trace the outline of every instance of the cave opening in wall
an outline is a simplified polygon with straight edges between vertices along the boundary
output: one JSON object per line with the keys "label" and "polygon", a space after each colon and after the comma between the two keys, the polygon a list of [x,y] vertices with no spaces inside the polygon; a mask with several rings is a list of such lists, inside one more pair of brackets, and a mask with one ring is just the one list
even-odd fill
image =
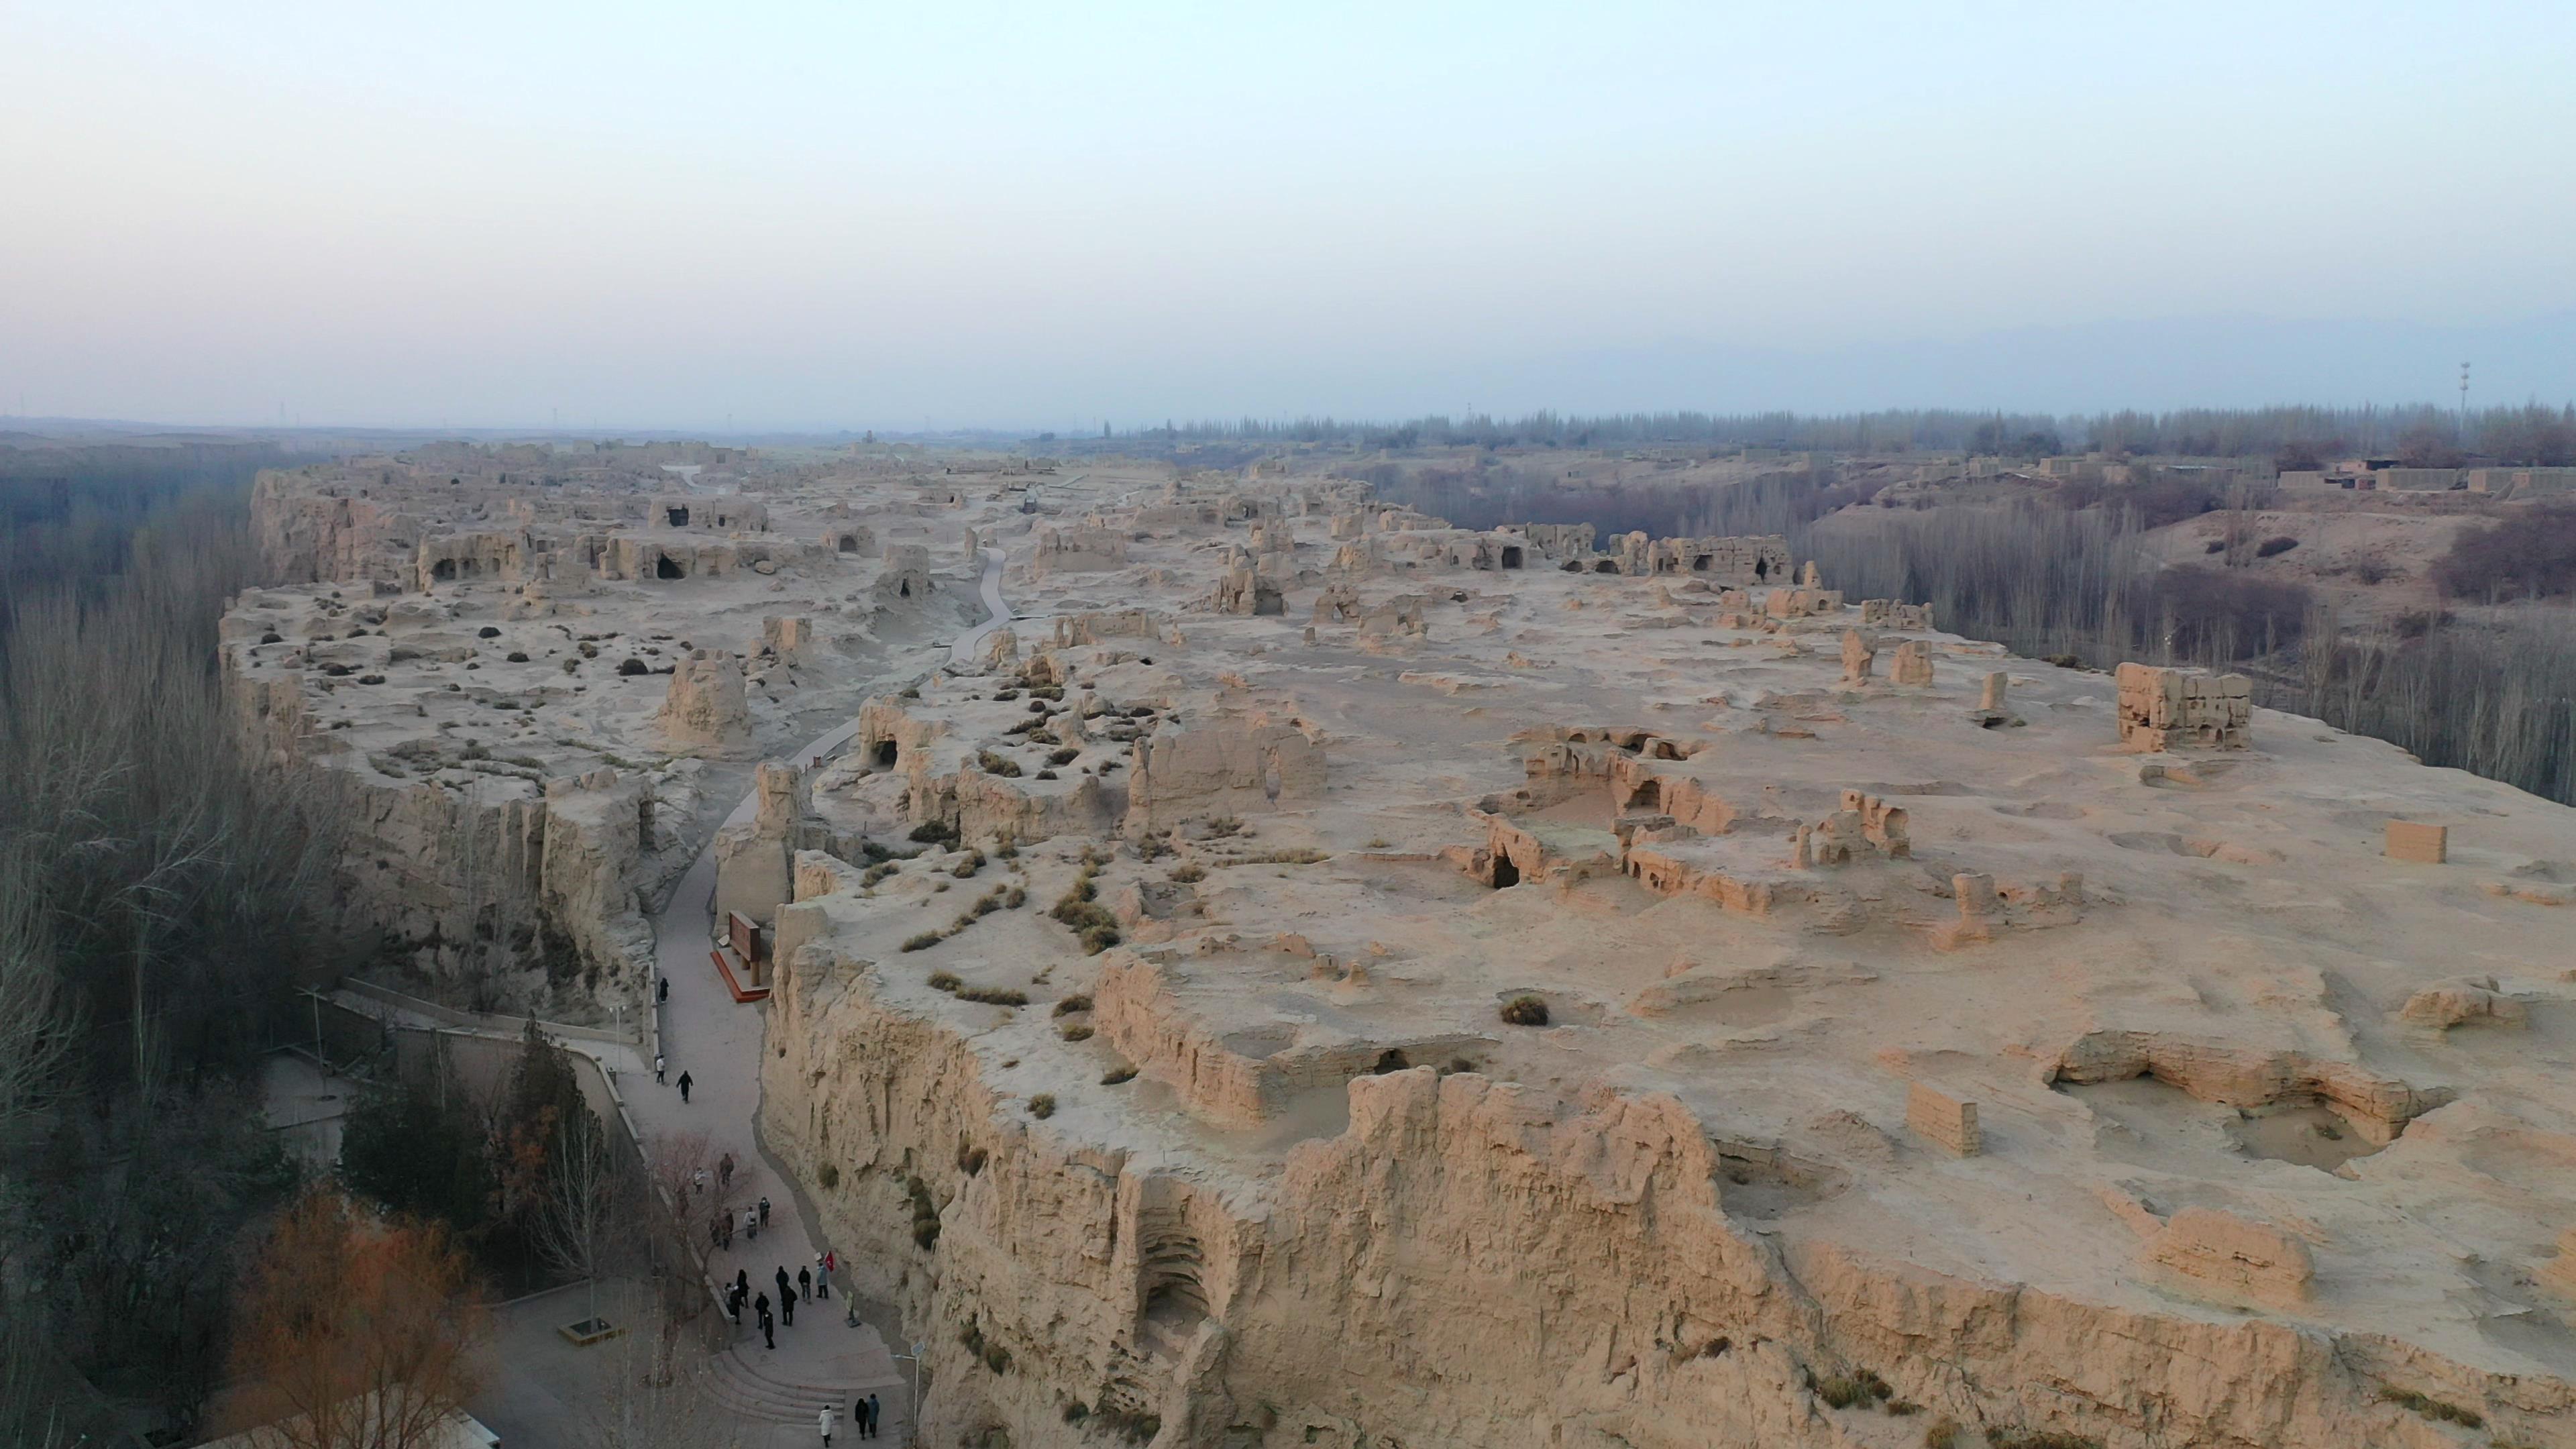
{"label": "cave opening in wall", "polygon": [[857,550],[857,543],[854,535],[842,534],[837,541],[837,552],[844,554],[855,554]]}
{"label": "cave opening in wall", "polygon": [[878,741],[874,749],[875,763],[882,768],[891,767],[896,763],[898,756],[898,746],[895,740],[890,738]]}
{"label": "cave opening in wall", "polygon": [[686,571],[672,558],[666,554],[658,557],[656,565],[656,577],[662,579],[680,579],[686,577]]}
{"label": "cave opening in wall", "polygon": [[1493,884],[1496,889],[1506,888],[1517,885],[1522,875],[1508,853],[1496,855],[1493,865]]}
{"label": "cave opening in wall", "polygon": [[1609,559],[1603,559],[1596,562],[1593,567],[1593,571],[1597,574],[1614,574],[1618,571],[1616,561]]}
{"label": "cave opening in wall", "polygon": [[666,511],[667,523],[673,527],[687,527],[690,520],[690,510],[684,506],[671,506]]}
{"label": "cave opening in wall", "polygon": [[1524,555],[1521,547],[1505,546],[1501,551],[1501,566],[1506,569],[1521,569],[1524,565]]}

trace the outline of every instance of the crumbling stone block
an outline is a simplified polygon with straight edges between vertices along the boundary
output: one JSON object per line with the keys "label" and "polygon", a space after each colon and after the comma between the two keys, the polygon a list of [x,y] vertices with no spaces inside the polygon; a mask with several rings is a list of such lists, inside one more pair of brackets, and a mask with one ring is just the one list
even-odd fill
{"label": "crumbling stone block", "polygon": [[2400,1010],[2400,1018],[2410,1024],[2440,1030],[2468,1023],[2481,1022],[2514,1027],[2526,1026],[2529,1015],[2521,1002],[2502,992],[2494,976],[2461,976],[2431,983],[2414,993]]}
{"label": "crumbling stone block", "polygon": [[2388,859],[2427,864],[2444,864],[2447,860],[2447,827],[2392,819],[2386,823],[2384,853]]}
{"label": "crumbling stone block", "polygon": [[2175,1214],[2140,1251],[2149,1275],[2192,1295],[2240,1306],[2294,1309],[2311,1301],[2315,1268],[2306,1242],[2277,1227],[2209,1208],[2188,1207]]}
{"label": "crumbling stone block", "polygon": [[1957,1157],[1969,1157],[1981,1154],[1982,1141],[1977,1102],[1957,1098],[1920,1083],[1909,1085],[1906,1122],[1912,1132]]}
{"label": "crumbling stone block", "polygon": [[2121,739],[2126,748],[2153,753],[2179,748],[2242,749],[2250,745],[2250,680],[2239,674],[2212,676],[2206,670],[2166,668],[2123,662],[2116,673],[2118,723]]}
{"label": "crumbling stone block", "polygon": [[1898,644],[1891,665],[1890,679],[1892,683],[1902,686],[1928,687],[1934,683],[1934,668],[1928,644],[1919,640],[1907,640]]}
{"label": "crumbling stone block", "polygon": [[1877,644],[1876,637],[1855,629],[1846,629],[1843,635],[1841,649],[1843,668],[1842,682],[1848,685],[1867,684],[1872,674]]}

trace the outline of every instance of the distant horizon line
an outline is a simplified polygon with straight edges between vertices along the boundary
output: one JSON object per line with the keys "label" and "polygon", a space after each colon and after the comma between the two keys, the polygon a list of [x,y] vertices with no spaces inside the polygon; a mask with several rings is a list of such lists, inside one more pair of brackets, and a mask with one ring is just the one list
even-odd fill
{"label": "distant horizon line", "polygon": [[[0,444],[12,433],[41,438],[52,432],[86,431],[161,436],[190,433],[234,435],[246,439],[342,436],[471,441],[728,441],[754,447],[762,440],[830,439],[839,441],[1003,437],[1019,440],[1099,441],[1100,420],[1088,425],[988,422],[902,427],[837,424],[775,424],[755,427],[625,423],[576,426],[475,422],[462,425],[359,422],[233,423],[129,417],[0,414]],[[2203,404],[2166,408],[2110,407],[2079,410],[1902,406],[1835,410],[1774,408],[1732,411],[1703,408],[1647,408],[1613,411],[1542,408],[1514,411],[1421,412],[1409,415],[1253,414],[1122,425],[1108,420],[1108,438],[1221,435],[1248,425],[1268,429],[1323,428],[1345,431],[1390,430],[1433,423],[1462,428],[1509,427],[1551,418],[1562,423],[1683,419],[1742,424],[1774,419],[1789,423],[1908,418],[1990,419],[2067,423],[2135,416],[2158,419],[2300,411],[2367,416],[2426,413],[2452,419],[2461,412],[2456,402],[2422,399],[2407,402]],[[2535,397],[2516,402],[2481,404],[2467,409],[2472,419],[2503,413],[2576,410],[2576,398],[2552,404]]]}

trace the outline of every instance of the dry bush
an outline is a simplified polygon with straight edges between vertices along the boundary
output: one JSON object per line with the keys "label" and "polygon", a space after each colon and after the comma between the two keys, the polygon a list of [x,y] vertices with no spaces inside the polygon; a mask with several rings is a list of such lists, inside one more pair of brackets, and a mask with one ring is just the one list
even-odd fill
{"label": "dry bush", "polygon": [[1537,1027],[1547,1025],[1550,1020],[1550,1012],[1546,1002],[1537,996],[1524,994],[1504,1003],[1500,1009],[1500,1017],[1506,1024]]}
{"label": "dry bush", "polygon": [[2431,579],[2446,597],[2488,601],[2519,598],[2543,598],[2576,593],[2576,506],[2539,509],[2520,519],[2462,531],[2430,569]]}
{"label": "dry bush", "polygon": [[337,1449],[362,1443],[392,1449],[427,1449],[444,1442],[445,1421],[481,1389],[478,1354],[490,1328],[475,1294],[467,1257],[438,1226],[377,1220],[328,1188],[305,1193],[278,1221],[250,1264],[237,1308],[231,1363],[245,1386],[235,1405],[236,1428],[267,1424],[283,1449]]}

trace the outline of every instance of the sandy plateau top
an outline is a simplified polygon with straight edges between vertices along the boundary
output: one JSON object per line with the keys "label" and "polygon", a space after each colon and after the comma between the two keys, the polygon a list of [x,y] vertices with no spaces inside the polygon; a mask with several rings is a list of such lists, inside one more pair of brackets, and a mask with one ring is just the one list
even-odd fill
{"label": "sandy plateau top", "polygon": [[[1775,538],[1597,538],[1589,525],[1487,531],[1387,506],[1308,460],[1177,474],[1164,462],[1056,466],[1014,456],[741,456],[704,446],[445,453],[264,476],[254,518],[278,574],[294,583],[244,593],[223,628],[241,727],[279,764],[355,786],[341,885],[417,990],[559,1012],[642,1001],[657,964],[642,901],[763,758],[856,713],[847,746],[757,768],[754,809],[713,840],[719,917],[762,929],[740,978],[771,988],[761,1064],[769,1148],[814,1192],[866,1288],[937,1345],[940,1431],[1068,1423],[1140,1442],[1502,1442],[1499,1429],[1577,1414],[1596,1436],[1548,1443],[1916,1442],[1895,1418],[1855,1417],[1817,1385],[1838,1364],[1993,1428],[2064,1423],[2123,1444],[2446,1442],[2473,1402],[2511,1443],[2567,1420],[2576,1344],[2576,811],[2251,703],[2243,681],[2124,666],[2116,676],[2010,658],[1901,600],[1846,600]],[[981,636],[987,559],[1014,618]]]}
{"label": "sandy plateau top", "polygon": [[[2253,710],[2249,748],[2146,753],[2123,745],[2113,677],[2030,662],[1878,611],[1868,677],[1853,679],[1843,645],[1864,610],[1822,595],[1783,618],[1769,584],[1595,571],[1595,550],[1536,547],[1489,568],[1433,520],[1368,516],[1357,498],[1309,479],[1138,494],[1112,482],[1049,489],[1050,517],[962,509],[1009,557],[1018,637],[982,676],[938,676],[875,703],[858,752],[808,780],[814,816],[900,847],[911,822],[949,820],[983,853],[1015,840],[1009,879],[1031,900],[915,946],[1000,877],[957,884],[963,849],[884,871],[803,856],[793,935],[872,967],[873,991],[968,1033],[996,1091],[1056,1099],[1046,1131],[1152,1155],[1257,1202],[1303,1142],[1342,1130],[1350,1077],[1415,1065],[1475,1072],[1535,1089],[1561,1119],[1606,1093],[1676,1099],[1717,1146],[1725,1211],[1751,1229],[2134,1308],[2228,1319],[2247,1311],[2400,1338],[2495,1372],[2565,1374],[2576,1361],[2551,1277],[2576,1190],[2576,994],[2567,945],[2576,813],[2302,718]],[[1074,928],[1043,918],[1088,862],[1091,899],[1116,918],[1119,943],[1087,956]],[[2389,820],[2448,825],[2447,864],[2388,858]],[[1078,527],[1115,541],[1076,572],[1043,566]],[[1894,683],[1890,655],[1910,638],[1931,682]],[[1546,1026],[1506,1025],[1499,1009],[1523,996],[1545,1003]],[[2001,711],[1981,711],[1990,672],[2009,679]],[[1025,1008],[950,993],[1023,992]]]}

